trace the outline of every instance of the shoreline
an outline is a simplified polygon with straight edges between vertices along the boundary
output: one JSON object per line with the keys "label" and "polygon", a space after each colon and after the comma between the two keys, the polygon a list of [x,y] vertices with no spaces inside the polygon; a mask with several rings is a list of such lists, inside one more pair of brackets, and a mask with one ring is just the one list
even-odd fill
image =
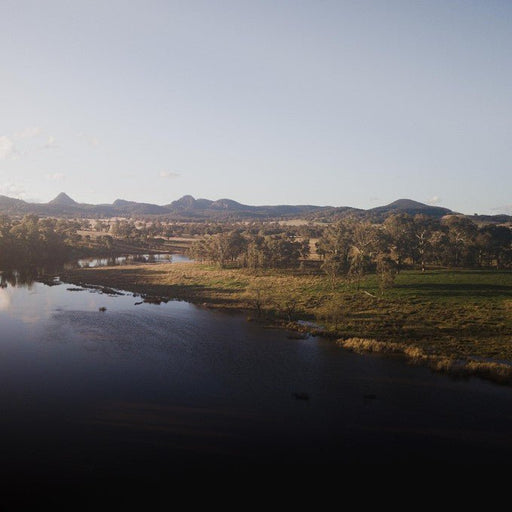
{"label": "shoreline", "polygon": [[[447,336],[443,331],[440,315],[442,311],[449,316],[458,313],[464,326],[470,322],[458,311],[468,300],[453,303],[433,303],[418,299],[413,302],[415,309],[426,309],[429,322],[435,324],[415,339],[413,331],[403,324],[395,325],[386,315],[412,301],[385,300],[368,293],[349,291],[339,297],[345,317],[341,318],[329,318],[329,292],[325,276],[301,275],[297,273],[261,271],[256,273],[241,269],[221,269],[193,262],[181,263],[136,264],[119,267],[84,268],[62,272],[61,279],[76,285],[92,285],[127,291],[141,296],[145,302],[157,303],[172,300],[183,300],[199,306],[245,314],[248,321],[256,321],[268,326],[297,331],[297,337],[312,335],[331,339],[345,349],[360,353],[377,353],[402,357],[407,364],[427,366],[433,371],[461,378],[478,377],[500,384],[512,385],[512,356],[507,342],[512,337],[500,327],[494,335],[471,332],[472,338],[466,338],[454,328],[448,330]],[[375,317],[373,325],[367,326],[370,313]],[[324,329],[315,328],[307,322],[324,325]],[[360,318],[364,319],[359,328],[357,322]],[[371,335],[380,332],[380,336]]]}
{"label": "shoreline", "polygon": [[380,342],[376,340],[360,338],[338,339],[337,344],[347,350],[360,354],[372,354],[391,355],[400,357],[408,364],[425,366],[436,372],[459,378],[477,377],[503,385],[512,385],[512,364],[487,361],[479,361],[472,359],[465,360],[441,356],[430,355],[424,352],[421,348],[411,347],[398,343],[388,342]]}

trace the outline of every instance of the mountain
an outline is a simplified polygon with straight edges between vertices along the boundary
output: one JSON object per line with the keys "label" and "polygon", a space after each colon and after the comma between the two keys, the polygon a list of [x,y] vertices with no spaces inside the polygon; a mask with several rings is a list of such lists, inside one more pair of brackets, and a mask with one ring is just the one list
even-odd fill
{"label": "mountain", "polygon": [[309,205],[286,205],[256,206],[246,205],[233,200],[225,198],[214,201],[206,199],[195,199],[192,195],[187,195],[164,206],[172,213],[197,217],[206,217],[223,218],[239,216],[245,218],[262,218],[304,215],[330,207],[325,207]]}
{"label": "mountain", "polygon": [[8,197],[9,196],[0,195],[0,213],[9,214],[16,214],[25,213],[25,209],[29,204],[22,200]]}
{"label": "mountain", "polygon": [[411,215],[420,214],[436,217],[442,217],[448,214],[454,213],[453,211],[446,208],[429,205],[408,199],[399,199],[387,205],[374,208],[367,210],[367,213],[380,217],[383,216],[387,216],[391,214],[398,214],[402,213]]}
{"label": "mountain", "polygon": [[220,199],[215,201],[209,206],[214,209],[225,210],[241,210],[254,209],[254,207],[244,205],[233,200],[227,199]]}
{"label": "mountain", "polygon": [[202,210],[206,209],[210,206],[213,201],[201,199],[196,199],[190,195],[186,195],[165,206],[167,208],[171,211],[182,211]]}
{"label": "mountain", "polygon": [[148,203],[139,203],[132,201],[128,201],[120,199],[116,199],[112,205],[113,209],[118,214],[122,213],[130,215],[156,215],[169,213],[168,209],[164,207]]}
{"label": "mountain", "polygon": [[61,191],[54,199],[47,203],[48,205],[57,206],[78,206],[78,203],[75,201],[65,193]]}
{"label": "mountain", "polygon": [[[423,214],[438,218],[455,212],[449,209],[425,204],[409,199],[399,199],[389,204],[366,210],[344,206],[340,207],[308,205],[268,205],[258,206],[246,205],[227,198],[212,200],[202,198],[196,199],[190,195],[186,195],[166,205],[160,205],[117,199],[111,204],[92,204],[78,203],[62,191],[52,200],[47,203],[32,203],[0,195],[0,214],[21,215],[32,213],[43,216],[82,217],[100,218],[105,217],[163,216],[175,220],[211,220],[215,221],[230,220],[273,220],[287,218],[301,218],[313,221],[330,221],[349,216],[369,219],[379,222],[391,214]],[[507,216],[485,216],[485,222],[503,222]]]}

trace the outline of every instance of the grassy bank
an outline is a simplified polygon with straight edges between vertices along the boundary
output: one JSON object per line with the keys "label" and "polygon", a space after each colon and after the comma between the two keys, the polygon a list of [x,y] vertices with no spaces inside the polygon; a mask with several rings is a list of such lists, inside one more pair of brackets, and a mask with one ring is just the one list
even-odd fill
{"label": "grassy bank", "polygon": [[[501,375],[499,381],[512,379],[506,369],[512,361],[512,273],[505,271],[430,271],[425,273],[410,271],[400,273],[393,288],[380,293],[376,276],[368,276],[358,285],[341,279],[333,286],[326,276],[298,271],[264,271],[254,272],[244,269],[223,269],[195,263],[174,263],[76,270],[62,277],[70,282],[97,284],[130,291],[151,297],[175,298],[219,308],[249,310],[252,318],[268,322],[287,322],[299,320],[312,320],[324,326],[326,335],[344,341],[349,339],[370,340],[371,344],[360,343],[357,350],[376,351],[374,343],[384,352],[400,353],[414,362],[421,362],[440,370],[463,373],[477,373],[488,377],[494,373]],[[346,348],[355,349],[355,345],[346,343]]]}

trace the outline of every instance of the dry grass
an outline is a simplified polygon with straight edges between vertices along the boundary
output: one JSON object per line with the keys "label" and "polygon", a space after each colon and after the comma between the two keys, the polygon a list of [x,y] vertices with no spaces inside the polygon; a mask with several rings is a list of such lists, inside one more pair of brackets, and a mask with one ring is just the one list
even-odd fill
{"label": "dry grass", "polygon": [[359,353],[374,353],[395,354],[403,357],[409,362],[413,364],[419,364],[430,367],[434,371],[465,377],[476,376],[502,384],[508,384],[512,383],[512,364],[489,361],[480,361],[472,359],[458,359],[451,357],[427,354],[422,348],[401,343],[385,342],[381,342],[373,339],[355,338],[344,339],[338,340],[338,344],[342,347],[348,350]]}

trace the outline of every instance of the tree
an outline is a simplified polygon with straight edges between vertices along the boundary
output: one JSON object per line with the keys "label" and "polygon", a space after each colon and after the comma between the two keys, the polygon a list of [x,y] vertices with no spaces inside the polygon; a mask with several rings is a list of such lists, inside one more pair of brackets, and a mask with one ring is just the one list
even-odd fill
{"label": "tree", "polygon": [[399,273],[406,258],[412,258],[413,254],[414,224],[412,217],[406,214],[396,214],[390,216],[384,221],[383,226],[385,232],[388,236],[388,240],[390,257],[396,262],[396,271]]}
{"label": "tree", "polygon": [[358,290],[362,278],[367,270],[374,252],[376,252],[379,244],[379,232],[377,228],[368,222],[357,222],[353,224],[352,243],[349,254],[350,267],[349,270],[349,275],[357,284]]}
{"label": "tree", "polygon": [[476,226],[472,221],[465,217],[453,215],[445,219],[443,223],[448,229],[447,237],[450,243],[447,246],[449,263],[457,267],[466,264],[471,264],[475,262],[475,239],[477,232]]}
{"label": "tree", "polygon": [[384,253],[379,253],[376,258],[376,267],[377,275],[379,279],[379,286],[381,294],[383,294],[385,289],[391,288],[393,285],[398,271],[396,261],[388,255]]}
{"label": "tree", "polygon": [[351,235],[348,224],[342,221],[339,221],[333,225],[327,227],[324,231],[322,236],[316,244],[317,253],[323,260],[321,268],[325,272],[329,279],[333,290],[335,289],[336,283],[339,276],[348,270],[349,258],[349,253],[351,245]]}
{"label": "tree", "polygon": [[512,232],[509,227],[497,225],[488,225],[480,229],[476,238],[478,247],[486,252],[489,259],[489,264],[494,263],[497,270],[501,268],[503,264],[510,261],[512,248]]}
{"label": "tree", "polygon": [[248,240],[247,245],[244,264],[247,267],[252,269],[261,268],[265,266],[267,259],[266,253],[266,249],[264,237],[257,235],[251,235]]}
{"label": "tree", "polygon": [[436,229],[439,229],[439,225],[438,221],[423,214],[418,214],[414,217],[413,228],[413,260],[419,261],[422,273],[426,271],[426,261],[432,248],[432,236]]}
{"label": "tree", "polygon": [[263,311],[272,301],[272,290],[267,286],[256,281],[257,282],[252,283],[247,287],[246,292],[247,299],[253,306],[256,309],[258,318],[262,316]]}

